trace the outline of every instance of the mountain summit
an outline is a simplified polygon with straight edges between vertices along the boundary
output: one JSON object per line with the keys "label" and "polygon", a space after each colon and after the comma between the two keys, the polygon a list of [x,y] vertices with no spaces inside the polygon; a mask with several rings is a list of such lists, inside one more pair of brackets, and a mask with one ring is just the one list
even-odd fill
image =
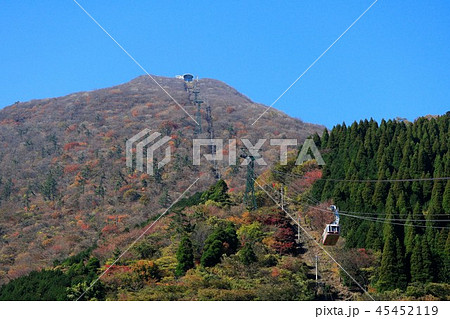
{"label": "mountain summit", "polygon": [[[138,124],[142,121],[152,121],[146,125],[157,126],[163,121],[171,121],[189,126],[195,124],[157,84],[148,76],[141,76],[129,82],[113,87],[87,92],[80,92],[61,97],[36,100],[15,104],[0,110],[0,122],[4,125],[15,125],[46,124],[52,121],[63,121],[67,123],[78,121],[90,121],[101,116],[108,122],[113,119],[112,125],[119,124],[119,121],[132,121]],[[263,127],[272,138],[277,131],[285,133],[292,132],[304,138],[314,132],[323,130],[323,126],[306,123],[290,117],[282,112],[275,109],[269,110],[254,126],[250,127],[253,122],[268,106],[253,102],[247,97],[221,81],[206,78],[198,80],[197,85],[202,100],[211,106],[213,116],[217,129],[222,129],[234,123],[243,130],[250,131]],[[185,88],[185,83],[182,79],[165,77],[153,76],[156,81],[194,118],[196,110]],[[274,127],[278,128],[272,133]],[[120,120],[115,116],[120,115]]]}

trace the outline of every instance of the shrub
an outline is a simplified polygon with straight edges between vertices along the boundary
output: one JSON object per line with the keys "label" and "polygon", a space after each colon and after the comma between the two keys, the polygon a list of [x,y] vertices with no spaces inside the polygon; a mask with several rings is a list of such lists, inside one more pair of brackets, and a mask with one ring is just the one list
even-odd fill
{"label": "shrub", "polygon": [[251,244],[247,243],[246,243],[243,248],[239,251],[239,257],[241,262],[245,265],[249,265],[257,261],[257,257],[255,253]]}
{"label": "shrub", "polygon": [[151,279],[159,280],[161,278],[161,274],[160,273],[159,268],[153,261],[143,260],[138,260],[132,267],[133,272],[137,273],[138,277],[142,280],[147,281]]}

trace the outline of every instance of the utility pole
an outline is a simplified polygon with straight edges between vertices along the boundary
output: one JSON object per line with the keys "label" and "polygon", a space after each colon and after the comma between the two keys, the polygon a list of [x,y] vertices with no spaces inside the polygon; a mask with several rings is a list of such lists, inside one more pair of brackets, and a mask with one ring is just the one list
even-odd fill
{"label": "utility pole", "polygon": [[[207,131],[209,135],[210,141],[213,142],[213,141],[215,137],[214,132],[213,121],[211,111],[211,107],[208,102],[206,109],[206,120],[208,125],[207,126]],[[218,169],[218,164],[216,160],[214,160],[213,167],[214,175],[216,179],[221,179],[220,172]],[[210,154],[215,157],[216,151],[216,147],[213,143],[209,147]]]}
{"label": "utility pole", "polygon": [[247,166],[247,172],[246,187],[244,195],[243,201],[245,205],[250,207],[250,210],[253,210],[258,209],[257,208],[254,185],[255,181],[255,175],[254,171],[255,161],[255,156],[249,155],[247,154],[245,150],[242,149],[243,153],[240,157],[245,159],[249,162]]}
{"label": "utility pole", "polygon": [[201,134],[202,132],[201,119],[201,115],[200,108],[201,110],[201,105],[203,102],[204,101],[200,100],[198,96],[200,92],[198,89],[199,88],[195,88],[193,92],[194,94],[194,103],[196,104],[197,108],[196,117],[197,125],[195,131],[196,134]]}
{"label": "utility pole", "polygon": [[315,255],[315,274],[316,286],[318,283],[318,255]]}
{"label": "utility pole", "polygon": [[284,187],[282,183],[281,185],[280,193],[281,199],[281,207],[283,211],[284,209],[284,198],[283,193]]}

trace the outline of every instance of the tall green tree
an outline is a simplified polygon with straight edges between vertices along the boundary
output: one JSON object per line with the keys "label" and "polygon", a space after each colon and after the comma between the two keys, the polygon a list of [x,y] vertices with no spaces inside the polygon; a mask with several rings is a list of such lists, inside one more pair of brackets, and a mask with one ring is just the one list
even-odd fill
{"label": "tall green tree", "polygon": [[45,199],[49,200],[53,200],[56,198],[57,194],[57,182],[52,172],[49,172],[46,179],[42,185],[41,189],[43,195]]}
{"label": "tall green tree", "polygon": [[210,267],[215,265],[220,262],[220,260],[223,254],[229,255],[235,253],[239,245],[239,241],[234,226],[230,221],[225,224],[219,224],[216,228],[211,235],[209,235],[205,242],[204,250],[201,259],[201,264],[206,267]]}
{"label": "tall green tree", "polygon": [[393,290],[399,288],[404,289],[406,285],[406,275],[404,269],[403,253],[401,247],[399,239],[396,236],[392,225],[386,232],[385,244],[384,244],[381,263],[379,270],[379,278],[377,284],[378,289],[381,291]]}
{"label": "tall green tree", "polygon": [[211,187],[206,191],[203,193],[201,198],[203,202],[205,202],[209,200],[226,205],[226,204],[230,204],[230,198],[228,192],[228,187],[225,181],[221,179],[216,182],[216,184]]}
{"label": "tall green tree", "polygon": [[182,237],[182,238],[178,248],[176,256],[178,263],[175,272],[176,276],[180,277],[184,275],[186,271],[194,267],[194,253],[192,243],[189,237],[186,235]]}
{"label": "tall green tree", "polygon": [[442,202],[442,206],[445,213],[450,214],[450,180],[448,180],[446,184],[445,189],[443,196]]}

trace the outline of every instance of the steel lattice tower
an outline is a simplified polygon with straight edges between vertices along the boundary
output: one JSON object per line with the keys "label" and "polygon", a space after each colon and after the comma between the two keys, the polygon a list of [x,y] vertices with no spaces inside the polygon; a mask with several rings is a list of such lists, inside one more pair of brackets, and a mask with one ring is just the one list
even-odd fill
{"label": "steel lattice tower", "polygon": [[255,186],[254,188],[255,180],[255,175],[254,171],[255,163],[255,157],[247,154],[242,154],[241,157],[247,159],[248,159],[249,162],[247,166],[247,170],[246,187],[243,200],[244,204],[252,210],[258,209],[257,208],[255,193]]}
{"label": "steel lattice tower", "polygon": [[198,124],[197,125],[195,131],[196,134],[200,134],[202,133],[201,116],[201,111],[200,113],[201,108],[201,104],[204,102],[198,98],[198,96],[200,92],[196,87],[193,92],[194,94],[194,104],[196,104],[197,105],[196,120]]}

